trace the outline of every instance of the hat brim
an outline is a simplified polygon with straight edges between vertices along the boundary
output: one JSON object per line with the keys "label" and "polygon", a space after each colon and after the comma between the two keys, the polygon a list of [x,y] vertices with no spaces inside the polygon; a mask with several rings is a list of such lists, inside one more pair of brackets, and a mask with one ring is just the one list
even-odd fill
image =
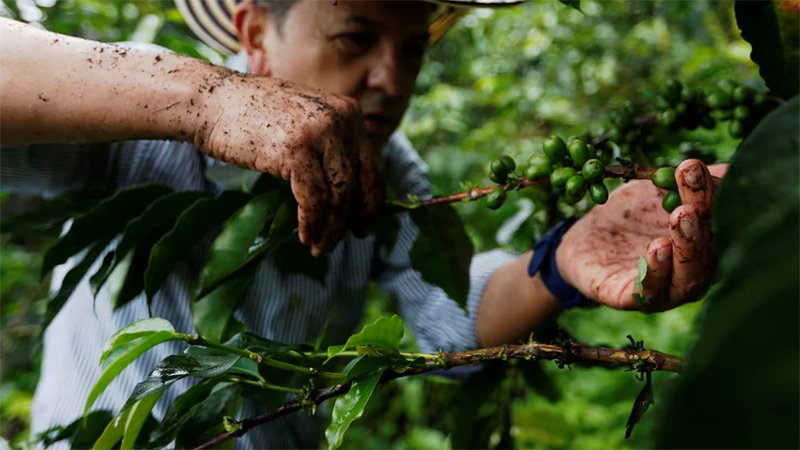
{"label": "hat brim", "polygon": [[[248,0],[174,0],[178,9],[188,26],[199,39],[207,45],[224,54],[234,54],[241,50],[233,20],[234,11],[239,4]],[[526,0],[423,0],[438,5],[431,19],[429,27],[431,45],[435,43],[471,8],[481,7],[486,8],[495,8],[513,6],[524,2]]]}

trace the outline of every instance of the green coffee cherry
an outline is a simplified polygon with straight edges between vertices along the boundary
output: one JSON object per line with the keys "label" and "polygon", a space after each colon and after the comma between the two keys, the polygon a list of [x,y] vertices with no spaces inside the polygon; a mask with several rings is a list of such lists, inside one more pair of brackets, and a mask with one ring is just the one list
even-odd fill
{"label": "green coffee cherry", "polygon": [[489,178],[494,182],[500,184],[505,184],[507,180],[507,174],[502,176],[490,170],[489,174]]}
{"label": "green coffee cherry", "polygon": [[503,162],[499,159],[494,159],[490,164],[490,170],[492,173],[499,174],[507,175],[509,171],[508,170]]}
{"label": "green coffee cherry", "polygon": [[609,194],[607,189],[605,185],[601,182],[599,183],[594,183],[590,184],[588,190],[590,197],[595,204],[601,205],[607,202]]}
{"label": "green coffee cherry", "polygon": [[681,92],[680,101],[686,103],[693,103],[701,95],[698,89],[691,88],[685,87]]}
{"label": "green coffee cherry", "polygon": [[500,208],[504,203],[506,198],[506,194],[505,190],[501,189],[496,189],[488,194],[486,198],[487,198],[487,205],[490,209],[495,210]]}
{"label": "green coffee cherry", "polygon": [[676,123],[678,118],[678,114],[673,110],[667,110],[660,113],[657,118],[658,123],[663,126],[667,127],[671,126]]}
{"label": "green coffee cherry", "polygon": [[569,178],[565,186],[566,192],[568,195],[580,197],[584,195],[585,191],[586,183],[585,179],[580,175],[575,175]]}
{"label": "green coffee cherry", "polygon": [[588,182],[592,183],[601,181],[605,172],[605,165],[598,159],[589,159],[583,166],[581,176]]}
{"label": "green coffee cherry", "polygon": [[584,196],[575,196],[567,194],[566,194],[562,196],[562,200],[567,204],[570,205],[574,205],[581,201],[583,197]]}
{"label": "green coffee cherry", "polygon": [[662,201],[662,205],[663,209],[670,213],[676,208],[681,205],[681,201],[680,196],[678,193],[679,192],[671,191],[667,192]]}
{"label": "green coffee cherry", "polygon": [[716,92],[708,95],[707,100],[708,105],[713,109],[728,109],[732,104],[730,96],[723,92]]}
{"label": "green coffee cherry", "polygon": [[732,94],[733,101],[737,104],[742,105],[747,103],[751,95],[751,90],[744,86],[740,86],[735,88]]}
{"label": "green coffee cherry", "polygon": [[509,173],[515,170],[516,168],[516,164],[514,160],[514,159],[509,156],[505,155],[504,155],[499,158],[499,159],[508,169]]}
{"label": "green coffee cherry", "polygon": [[753,105],[756,107],[761,107],[765,105],[768,101],[768,97],[766,94],[762,93],[758,93],[753,96]]}
{"label": "green coffee cherry", "polygon": [[730,135],[735,138],[740,138],[744,136],[745,132],[745,128],[743,123],[739,120],[731,120],[729,124],[728,130]]}
{"label": "green coffee cherry", "polygon": [[556,136],[551,136],[544,141],[543,146],[544,153],[549,157],[552,162],[558,162],[562,161],[566,157],[568,153],[566,144],[560,137]]}
{"label": "green coffee cherry", "polygon": [[581,139],[576,139],[570,143],[568,151],[571,158],[576,168],[582,167],[585,162],[590,158],[589,148]]}
{"label": "green coffee cherry", "polygon": [[653,181],[656,186],[662,189],[673,191],[677,191],[678,188],[676,180],[675,175],[676,170],[674,168],[664,167],[659,169],[654,173],[653,177]]}
{"label": "green coffee cherry", "polygon": [[[511,165],[501,157],[501,158],[496,159],[491,162],[490,167],[491,172],[501,177],[507,176],[513,169]],[[512,162],[513,165],[513,159]]]}
{"label": "green coffee cherry", "polygon": [[551,162],[547,156],[543,155],[535,155],[529,159],[528,163],[529,165],[525,173],[525,177],[529,180],[534,180],[546,177],[548,177],[552,171]]}
{"label": "green coffee cherry", "polygon": [[733,112],[730,110],[715,110],[717,109],[710,111],[710,113],[709,113],[711,117],[717,120],[723,121],[732,118]]}
{"label": "green coffee cherry", "polygon": [[738,85],[737,83],[730,79],[723,79],[718,82],[717,87],[724,93],[732,96],[734,92]]}
{"label": "green coffee cherry", "polygon": [[733,115],[735,119],[742,120],[747,119],[750,115],[750,111],[746,106],[740,105],[735,108],[733,112]]}
{"label": "green coffee cherry", "polygon": [[610,163],[613,157],[612,151],[607,145],[597,152],[597,159],[604,165]]}
{"label": "green coffee cherry", "polygon": [[660,95],[656,98],[655,103],[655,108],[658,110],[665,110],[671,107],[670,103],[662,96]]}
{"label": "green coffee cherry", "polygon": [[704,128],[708,129],[712,129],[716,127],[716,122],[713,117],[707,115],[703,115],[700,119],[700,125]]}
{"label": "green coffee cherry", "polygon": [[573,177],[576,173],[575,169],[571,167],[563,167],[557,169],[553,171],[550,177],[551,186],[552,185],[556,187],[561,188],[566,186],[568,180]]}

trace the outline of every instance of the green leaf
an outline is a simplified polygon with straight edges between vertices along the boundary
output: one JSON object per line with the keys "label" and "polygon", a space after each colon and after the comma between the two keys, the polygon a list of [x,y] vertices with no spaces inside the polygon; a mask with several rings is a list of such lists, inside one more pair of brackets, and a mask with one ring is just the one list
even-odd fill
{"label": "green leaf", "polygon": [[[695,346],[687,358],[687,372],[682,375],[665,411],[658,444],[659,448],[797,448],[800,443],[795,429],[800,417],[798,401],[800,397],[800,337],[796,320],[800,313],[797,298],[800,287],[797,275],[800,269],[797,252],[789,250],[800,247],[800,210],[795,202],[771,211],[731,244],[722,258],[724,281],[709,301]],[[755,361],[742,361],[742,355],[758,355]]]}
{"label": "green leaf", "polygon": [[58,427],[55,429],[48,430],[37,436],[46,448],[57,442],[65,439],[69,439],[72,448],[90,448],[93,444],[102,434],[107,425],[113,418],[112,412],[107,410],[96,410],[89,413],[85,418],[80,417],[65,427]]}
{"label": "green leaf", "polygon": [[712,220],[716,248],[722,254],[736,237],[743,235],[743,231],[752,224],[752,220],[732,220],[733,217],[745,218],[754,216],[755,211],[767,211],[780,207],[788,202],[796,201],[798,194],[797,174],[800,173],[800,162],[797,157],[800,141],[796,132],[800,117],[798,97],[794,97],[765,117],[742,143],[740,149],[733,157],[730,165],[716,193]]}
{"label": "green leaf", "polygon": [[152,440],[148,443],[147,448],[159,448],[167,446],[170,442],[174,440],[177,432],[191,417],[189,413],[193,408],[198,406],[209,396],[216,385],[220,383],[219,379],[205,380],[191,387],[185,392],[178,397],[168,409],[160,426]]}
{"label": "green leaf", "polygon": [[121,450],[128,450],[132,449],[142,427],[147,419],[155,404],[161,396],[161,393],[157,393],[140,400],[129,408],[125,408],[108,424],[103,433],[94,444],[92,448],[96,450],[112,449],[122,438]]}
{"label": "green leaf", "polygon": [[470,377],[462,384],[454,394],[452,403],[447,414],[447,423],[452,431],[452,445],[454,449],[465,448],[490,448],[489,443],[490,437],[496,426],[500,417],[496,408],[486,408],[486,405],[497,401],[499,387],[505,378],[508,366],[502,363],[495,362],[488,365],[485,369]]}
{"label": "green leaf", "polygon": [[269,237],[269,242],[272,247],[269,252],[272,263],[283,274],[304,274],[317,281],[324,286],[328,268],[328,256],[324,255],[315,259],[310,252],[310,247],[303,245],[299,240],[297,233],[297,203],[293,197],[289,197],[282,204],[270,228]]}
{"label": "green leaf", "polygon": [[201,296],[218,286],[224,279],[241,268],[251,260],[252,249],[266,239],[262,234],[262,230],[271,222],[280,206],[289,193],[283,190],[273,190],[254,198],[236,212],[228,221],[225,228],[215,240],[211,248],[203,270],[200,294]]}
{"label": "green leaf", "polygon": [[251,359],[243,358],[239,358],[233,366],[231,366],[228,372],[234,374],[241,375],[261,381],[266,381],[263,377],[259,371],[259,364],[255,361]]}
{"label": "green leaf", "polygon": [[109,259],[92,277],[90,282],[96,295],[113,271],[128,254],[144,244],[147,248],[146,254],[149,255],[149,250],[156,240],[172,228],[180,214],[198,200],[212,195],[208,193],[192,191],[194,192],[177,192],[158,198],[145,209],[142,215],[128,222],[123,232],[119,243]]}
{"label": "green leaf", "polygon": [[164,391],[177,381],[192,376],[199,378],[212,378],[228,371],[242,357],[230,353],[198,346],[191,346],[185,350],[183,354],[177,355],[171,355],[162,360],[145,380],[137,384],[122,410],[124,410],[147,396]]}
{"label": "green leaf", "polygon": [[103,371],[88,396],[84,410],[84,414],[86,414],[99,396],[116,377],[132,362],[148,350],[163,342],[181,339],[182,335],[171,331],[155,331],[149,334],[124,343],[108,352],[104,353],[104,357],[101,361]]}
{"label": "green leaf", "polygon": [[297,357],[302,356],[302,352],[309,352],[314,350],[312,346],[303,344],[289,345],[267,339],[249,332],[244,332],[236,335],[229,339],[225,344],[232,347],[249,350],[261,354],[262,356],[279,357],[290,355]]}
{"label": "green leaf", "polygon": [[348,393],[336,399],[333,409],[331,422],[325,432],[329,449],[336,449],[340,447],[345,433],[352,422],[362,416],[365,407],[380,379],[382,372],[375,372],[362,380],[354,381]]}
{"label": "green leaf", "polygon": [[540,361],[532,361],[518,360],[518,366],[523,378],[528,387],[535,393],[553,403],[557,402],[561,400],[561,392],[558,386],[553,379],[544,369]]}
{"label": "green leaf", "polygon": [[633,431],[635,425],[640,422],[642,418],[651,405],[655,405],[651,379],[651,372],[645,372],[646,380],[645,385],[640,392],[634,402],[626,427],[625,439],[628,439]]}
{"label": "green leaf", "polygon": [[460,216],[450,205],[413,209],[409,214],[419,229],[419,233],[410,252],[411,266],[419,272],[424,280],[443,289],[446,294],[463,308],[466,308],[470,282],[469,271],[474,251],[472,243],[465,231]]}
{"label": "green leaf", "polygon": [[780,11],[781,1],[767,1],[737,0],[734,5],[736,21],[741,31],[742,38],[752,45],[751,60],[759,66],[759,72],[769,89],[777,95],[787,99],[797,94],[800,83],[800,50],[798,46],[798,23],[797,14],[788,7],[786,11]]}
{"label": "green leaf", "polygon": [[170,322],[161,318],[148,318],[135,321],[119,330],[107,339],[100,360],[102,361],[106,356],[108,352],[114,348],[131,341],[144,337],[148,337],[159,331],[163,331],[174,332],[175,330]]}
{"label": "green leaf", "polygon": [[34,229],[47,230],[61,224],[71,217],[85,212],[97,206],[101,198],[105,197],[109,193],[101,190],[79,190],[81,191],[70,192],[45,202],[32,211],[21,214],[0,223],[0,233],[16,233],[21,231]]}
{"label": "green leaf", "polygon": [[197,366],[190,370],[190,375],[200,378],[212,378],[228,371],[238,361],[243,357],[216,349],[197,346],[191,346],[184,351],[184,355],[192,358],[196,361]]}
{"label": "green leaf", "polygon": [[106,239],[96,242],[86,253],[81,262],[77,264],[66,274],[56,295],[48,301],[42,327],[42,331],[46,329],[83,279],[87,272],[109,244],[111,239],[106,237]]}
{"label": "green leaf", "polygon": [[[139,434],[149,417],[152,410],[162,393],[158,393],[147,397],[137,402],[130,409],[126,411],[127,417],[121,446],[121,450],[129,450],[133,449],[138,440]],[[109,447],[99,446],[98,449],[101,450]]]}
{"label": "green leaf", "polygon": [[41,273],[42,277],[46,276],[54,267],[65,262],[71,256],[97,241],[111,238],[120,232],[131,218],[136,217],[154,200],[173,191],[168,186],[150,184],[121,189],[111,197],[102,201],[95,207],[87,212],[75,217],[69,231],[46,252]]}
{"label": "green leaf", "polygon": [[388,358],[379,358],[373,357],[367,354],[361,354],[350,362],[343,370],[347,377],[341,383],[346,383],[355,380],[361,379],[376,371],[380,371],[381,374],[392,365],[393,361]]}
{"label": "green leaf", "polygon": [[252,268],[236,275],[202,298],[191,301],[190,306],[193,322],[197,333],[203,337],[216,342],[220,342],[228,338],[229,331],[235,327],[236,320],[233,316],[234,312],[242,302],[247,291],[252,283],[254,274]]}
{"label": "green leaf", "polygon": [[575,9],[579,11],[581,11],[580,4],[580,0],[557,0],[561,3],[565,5]]}
{"label": "green leaf", "polygon": [[218,227],[250,199],[249,195],[238,191],[226,191],[218,196],[199,200],[181,213],[174,226],[170,231],[155,243],[149,257],[149,262],[144,274],[144,281],[145,291],[149,302],[178,263],[185,258],[200,241]]}
{"label": "green leaf", "polygon": [[403,321],[397,314],[390,317],[385,317],[377,319],[374,323],[366,325],[360,332],[350,337],[345,345],[333,346],[328,347],[328,360],[340,352],[360,346],[372,346],[378,349],[385,350],[398,350],[401,341],[404,333]]}
{"label": "green leaf", "polygon": [[187,413],[188,417],[179,428],[176,435],[176,447],[181,448],[193,447],[208,438],[209,431],[217,425],[221,425],[229,405],[240,395],[241,387],[228,383],[220,383],[213,388],[211,394],[202,402],[194,407]]}
{"label": "green leaf", "polygon": [[640,256],[637,267],[638,267],[638,271],[637,276],[634,281],[635,281],[635,287],[637,292],[633,292],[633,297],[635,301],[649,304],[649,299],[645,296],[641,294],[644,287],[643,282],[647,274],[648,267],[646,260],[644,256]]}

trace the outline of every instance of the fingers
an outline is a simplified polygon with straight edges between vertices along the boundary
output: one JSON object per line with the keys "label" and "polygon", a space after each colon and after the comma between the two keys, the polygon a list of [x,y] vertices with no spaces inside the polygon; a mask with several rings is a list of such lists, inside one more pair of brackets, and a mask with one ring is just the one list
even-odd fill
{"label": "fingers", "polygon": [[383,188],[379,173],[378,159],[380,152],[369,141],[363,131],[360,130],[358,144],[358,154],[360,165],[359,181],[362,194],[362,204],[363,206],[362,217],[367,218],[375,216],[378,212],[383,202]]}
{"label": "fingers", "polygon": [[676,179],[683,206],[677,208],[670,216],[670,233],[673,244],[673,277],[669,294],[673,300],[680,302],[694,299],[714,274],[715,264],[711,226],[711,217],[715,187],[715,183],[705,164],[698,160],[693,159],[682,162],[676,170]]}
{"label": "fingers", "polygon": [[694,205],[701,214],[710,214],[713,203],[713,197],[715,189],[715,185],[705,164],[698,160],[694,159],[683,161],[676,169],[676,179],[681,200],[684,205]]}
{"label": "fingers", "polygon": [[319,245],[323,229],[327,221],[327,207],[329,200],[329,195],[327,181],[319,159],[315,156],[309,154],[302,158],[303,163],[292,170],[290,183],[293,194],[298,203],[298,217],[299,237],[301,242],[312,247],[312,254],[316,255],[321,254],[322,249]]}
{"label": "fingers", "polygon": [[354,201],[354,194],[356,190],[356,173],[358,162],[354,146],[348,141],[352,141],[352,137],[339,141],[329,140],[328,145],[323,152],[323,158],[326,176],[329,188],[330,198],[326,224],[321,237],[320,248],[324,252],[341,237],[347,225]]}
{"label": "fingers", "polygon": [[670,216],[670,235],[673,246],[672,264],[673,268],[670,296],[673,301],[683,302],[689,300],[696,300],[712,277],[716,268],[711,231],[710,216],[706,216],[700,213],[700,209],[694,205],[682,205],[675,209]]}
{"label": "fingers", "polygon": [[649,245],[645,254],[645,258],[648,268],[646,276],[641,284],[643,284],[642,295],[650,299],[656,309],[661,304],[668,300],[669,290],[672,272],[672,243],[669,238],[664,237],[653,240]]}

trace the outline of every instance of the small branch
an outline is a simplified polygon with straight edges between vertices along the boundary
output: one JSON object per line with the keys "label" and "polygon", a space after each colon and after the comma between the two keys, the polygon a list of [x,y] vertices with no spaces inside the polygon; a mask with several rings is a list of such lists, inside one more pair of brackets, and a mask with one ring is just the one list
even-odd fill
{"label": "small branch", "polygon": [[[505,360],[509,358],[531,360],[556,360],[564,364],[598,365],[612,367],[626,366],[634,370],[680,372],[684,369],[684,361],[679,357],[656,351],[632,349],[619,349],[573,344],[562,346],[532,342],[525,344],[487,348],[461,352],[448,352],[442,353],[427,361],[428,368],[410,368],[401,373],[386,371],[380,382],[386,382],[396,378],[456,367],[475,365],[491,360]],[[315,390],[307,398],[290,402],[274,410],[242,420],[236,430],[219,434],[210,440],[194,448],[193,450],[210,449],[226,441],[243,435],[252,428],[299,410],[321,403],[331,398],[346,394],[350,390],[351,382]]]}
{"label": "small branch", "polygon": [[185,335],[184,341],[189,344],[203,346],[210,348],[214,348],[225,352],[238,355],[255,361],[260,364],[309,376],[318,376],[334,380],[340,381],[346,378],[344,374],[323,371],[308,367],[305,367],[268,358],[263,357],[257,353],[251,351],[222,344],[207,340],[197,335]]}
{"label": "small branch", "polygon": [[[504,188],[508,185],[501,184],[492,186],[472,189],[469,191],[445,196],[435,197],[422,201],[414,205],[400,205],[394,204],[391,209],[391,213],[399,213],[420,207],[427,207],[445,204],[461,202],[475,201],[487,195],[491,192],[498,189]],[[647,180],[652,180],[653,175],[657,169],[651,168],[641,167],[637,165],[628,166],[616,165],[606,166],[605,178],[622,178],[626,180],[640,179]],[[544,178],[536,180],[529,180],[523,177],[519,179],[517,189],[520,189],[532,186],[549,184],[549,178]]]}

